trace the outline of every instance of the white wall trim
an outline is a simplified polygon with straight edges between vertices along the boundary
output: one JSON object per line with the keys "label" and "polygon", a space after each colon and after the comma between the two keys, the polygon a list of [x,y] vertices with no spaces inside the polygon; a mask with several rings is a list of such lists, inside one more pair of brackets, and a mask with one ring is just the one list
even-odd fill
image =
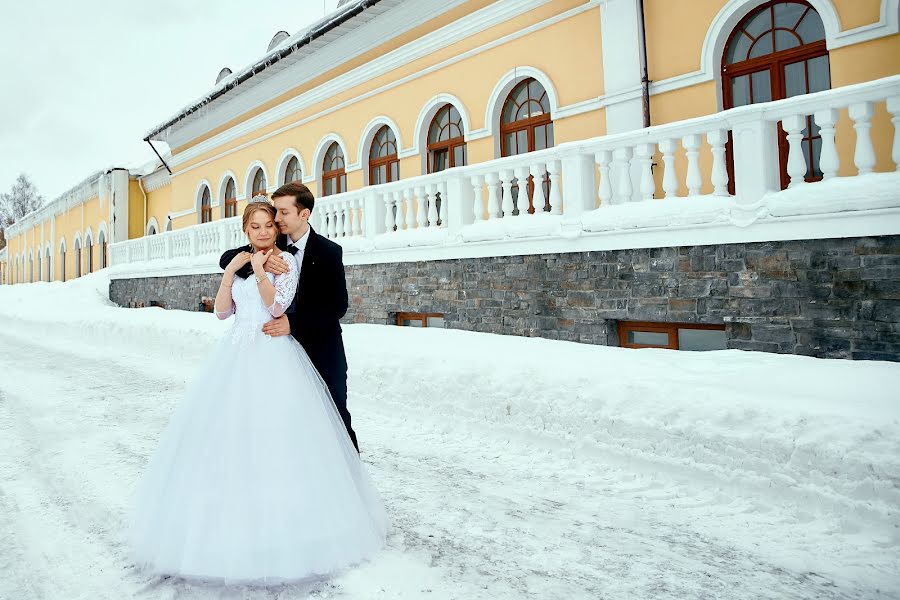
{"label": "white wall trim", "polygon": [[244,199],[249,201],[252,197],[252,187],[256,169],[262,169],[265,178],[266,188],[266,192],[268,193],[270,189],[278,189],[272,187],[272,181],[268,171],[264,163],[260,160],[254,160],[249,166],[246,171],[244,189]]}
{"label": "white wall trim", "polygon": [[345,166],[345,172],[349,173],[351,169],[348,161],[350,156],[346,144],[338,134],[332,132],[327,134],[319,141],[313,156],[314,161],[309,180],[304,175],[304,183],[308,183],[314,181],[318,181],[318,188],[316,197],[323,197],[322,180],[324,156],[332,142],[337,142],[344,156]]}
{"label": "white wall trim", "polygon": [[369,158],[370,146],[372,143],[375,135],[381,127],[387,125],[393,132],[395,136],[398,155],[398,159],[404,157],[409,154],[404,153],[400,130],[396,123],[389,116],[381,115],[370,120],[368,124],[363,128],[363,133],[359,141],[357,161],[353,167],[362,169],[363,173],[363,186],[369,186]]}
{"label": "white wall trim", "polygon": [[64,253],[67,249],[66,239],[64,235],[60,237],[59,250]]}
{"label": "white wall trim", "polygon": [[288,163],[291,158],[297,158],[301,171],[301,181],[307,176],[307,168],[300,152],[295,147],[289,147],[283,151],[277,162],[276,180],[275,184],[279,187],[284,184],[284,180]]}
{"label": "white wall trim", "polygon": [[510,70],[500,78],[492,91],[486,106],[485,119],[485,128],[490,136],[494,138],[495,153],[494,158],[500,158],[500,121],[503,105],[509,94],[517,84],[526,79],[533,78],[541,84],[547,93],[550,106],[551,120],[558,118],[559,101],[556,89],[548,75],[537,68],[523,65]]}
{"label": "white wall trim", "polygon": [[93,246],[93,239],[94,241],[93,232],[90,226],[85,231],[83,236],[85,248],[90,241],[90,245]]}
{"label": "white wall trim", "polygon": [[107,244],[109,243],[109,236],[106,222],[102,220],[98,226],[98,244],[99,242],[99,237],[101,233],[102,233]]}

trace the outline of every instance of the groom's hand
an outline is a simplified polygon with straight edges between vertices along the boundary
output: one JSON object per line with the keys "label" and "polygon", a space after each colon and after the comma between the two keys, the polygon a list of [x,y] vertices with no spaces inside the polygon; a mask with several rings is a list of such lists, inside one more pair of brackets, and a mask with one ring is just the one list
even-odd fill
{"label": "groom's hand", "polygon": [[263,267],[265,271],[277,275],[287,273],[289,269],[286,261],[279,256],[269,255]]}
{"label": "groom's hand", "polygon": [[263,333],[267,335],[275,337],[279,336],[290,335],[290,324],[288,318],[285,316],[281,316],[266,323],[263,327]]}

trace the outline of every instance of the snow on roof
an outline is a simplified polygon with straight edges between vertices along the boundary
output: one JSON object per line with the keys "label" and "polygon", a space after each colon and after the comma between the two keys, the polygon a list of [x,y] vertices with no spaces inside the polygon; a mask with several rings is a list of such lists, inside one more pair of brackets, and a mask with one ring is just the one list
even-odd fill
{"label": "snow on roof", "polygon": [[233,88],[297,51],[311,42],[356,16],[381,0],[349,0],[339,4],[335,11],[294,34],[265,54],[262,58],[222,79],[204,96],[186,105],[171,117],[148,131],[144,137],[146,141],[202,107],[207,105]]}

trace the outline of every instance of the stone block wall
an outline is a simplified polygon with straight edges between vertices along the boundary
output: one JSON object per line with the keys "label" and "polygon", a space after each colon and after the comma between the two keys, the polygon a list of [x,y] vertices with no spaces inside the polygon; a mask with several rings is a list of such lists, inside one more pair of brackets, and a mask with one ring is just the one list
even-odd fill
{"label": "stone block wall", "polygon": [[[398,312],[443,313],[446,327],[510,335],[533,336],[595,344],[618,345],[617,324],[619,320],[725,324],[728,348],[828,357],[900,361],[900,236],[757,243],[589,252],[350,266],[346,270],[351,305],[344,322],[394,324]],[[162,300],[167,308],[197,309],[200,295],[214,296],[219,280],[218,274],[178,277],[112,281],[111,299],[125,307],[138,298],[148,306],[151,300]]]}

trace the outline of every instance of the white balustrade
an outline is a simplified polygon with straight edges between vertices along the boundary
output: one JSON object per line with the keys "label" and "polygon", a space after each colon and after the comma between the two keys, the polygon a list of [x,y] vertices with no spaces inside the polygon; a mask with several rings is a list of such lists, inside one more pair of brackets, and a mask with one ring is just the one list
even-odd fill
{"label": "white balustrade", "polygon": [[[618,222],[648,211],[631,211],[631,204],[647,202],[666,207],[681,194],[685,206],[699,197],[728,199],[734,189],[735,204],[752,210],[768,194],[782,189],[780,159],[786,166],[790,187],[802,186],[819,174],[808,171],[816,165],[824,180],[836,179],[851,161],[858,175],[867,175],[889,161],[900,171],[900,75],[874,82],[730,110],[693,119],[614,135],[571,142],[536,152],[503,158],[319,198],[311,220],[321,234],[344,244],[347,253],[376,248],[406,248],[407,252],[432,244],[463,244],[469,241],[509,239],[504,232],[521,231],[528,235],[550,235],[554,230],[542,224],[564,223],[570,237],[597,230],[584,228],[588,216],[595,221],[613,213]],[[245,243],[239,217],[164,233],[149,241],[133,240],[112,244],[109,251],[112,264],[216,254]],[[822,148],[815,160],[803,154],[812,122],[817,126]],[[883,104],[890,116],[890,145],[883,144],[884,133],[871,130],[883,122],[873,117]],[[853,131],[839,123],[846,110]],[[371,244],[382,236],[385,245]],[[779,144],[779,135],[786,136],[786,144]]]}

